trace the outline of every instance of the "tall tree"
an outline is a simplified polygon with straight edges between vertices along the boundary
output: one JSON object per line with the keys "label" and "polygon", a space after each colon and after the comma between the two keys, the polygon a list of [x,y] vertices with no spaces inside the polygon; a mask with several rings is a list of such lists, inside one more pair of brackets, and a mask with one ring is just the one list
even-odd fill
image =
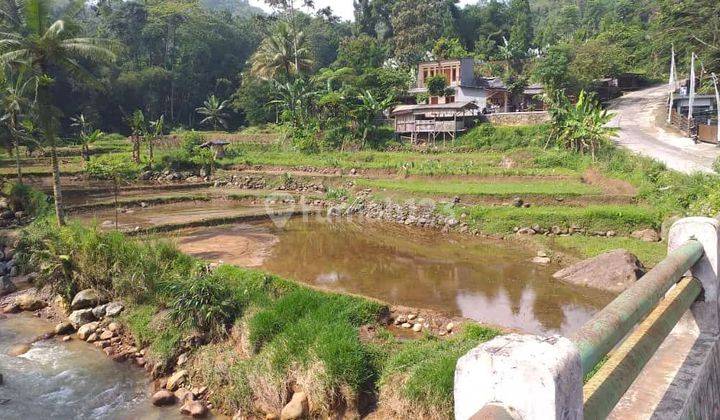
{"label": "tall tree", "polygon": [[263,40],[260,46],[250,59],[251,65],[251,71],[254,76],[267,79],[289,78],[312,67],[313,62],[309,54],[304,35],[302,31],[293,33],[290,25],[284,22],[279,22],[274,32]]}
{"label": "tall tree", "polygon": [[8,31],[0,34],[0,64],[6,65],[20,61],[29,63],[34,76],[38,77],[37,100],[37,111],[39,125],[50,148],[53,176],[53,188],[57,221],[59,225],[65,225],[59,164],[56,147],[57,143],[56,136],[58,125],[57,117],[59,113],[55,105],[59,98],[55,98],[51,89],[54,79],[61,71],[66,72],[76,79],[92,85],[95,81],[92,75],[81,63],[106,63],[115,60],[115,55],[111,50],[111,43],[105,39],[89,37],[76,37],[68,23],[61,19],[53,21],[51,13],[52,7],[50,0],[25,0],[20,8],[14,0],[9,0],[5,5],[6,9],[18,10],[17,19],[9,23]]}
{"label": "tall tree", "polygon": [[532,17],[529,0],[510,0],[510,17],[512,21],[512,25],[510,31],[510,42],[515,49],[525,54],[531,46],[533,35]]}
{"label": "tall tree", "polygon": [[16,164],[17,182],[23,184],[21,159],[20,158],[20,142],[25,133],[19,120],[28,112],[31,105],[31,97],[33,97],[37,83],[37,79],[33,77],[27,78],[25,75],[25,67],[22,65],[14,76],[9,70],[4,79],[5,84],[2,94],[2,106],[3,114],[0,119],[5,125],[12,140]]}
{"label": "tall tree", "polygon": [[216,131],[220,125],[226,129],[228,128],[227,119],[228,115],[227,112],[229,101],[227,100],[220,100],[215,95],[211,95],[203,104],[203,106],[196,108],[196,112],[205,117],[200,123],[203,124],[211,124],[214,130]]}
{"label": "tall tree", "polygon": [[399,0],[394,3],[392,11],[392,25],[394,33],[393,41],[395,58],[405,64],[413,65],[422,60],[441,36],[456,37],[454,21],[456,12],[455,0]]}

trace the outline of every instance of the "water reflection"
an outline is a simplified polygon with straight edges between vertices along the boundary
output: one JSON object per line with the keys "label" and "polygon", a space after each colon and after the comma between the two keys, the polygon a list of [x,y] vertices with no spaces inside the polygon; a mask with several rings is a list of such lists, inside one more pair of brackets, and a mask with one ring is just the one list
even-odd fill
{"label": "water reflection", "polygon": [[202,253],[193,245],[194,239],[203,238],[203,253],[212,253],[227,262],[247,261],[247,255],[235,261],[233,242],[241,242],[246,250],[248,238],[261,232],[270,233],[280,240],[270,242],[259,263],[261,268],[280,275],[329,289],[375,297],[391,303],[433,309],[482,321],[535,333],[555,332],[567,334],[579,327],[610,300],[612,296],[585,288],[569,286],[552,279],[551,275],[558,267],[545,267],[529,263],[532,256],[526,249],[504,241],[483,240],[463,235],[444,235],[434,231],[374,222],[339,222],[293,219],[281,229],[270,223],[206,228],[188,234],[180,240],[181,246]]}

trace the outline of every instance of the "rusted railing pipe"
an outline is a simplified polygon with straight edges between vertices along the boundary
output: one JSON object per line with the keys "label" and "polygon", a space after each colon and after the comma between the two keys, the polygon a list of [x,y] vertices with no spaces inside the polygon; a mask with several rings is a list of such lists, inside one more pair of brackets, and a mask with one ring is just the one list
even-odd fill
{"label": "rusted railing pipe", "polygon": [[645,316],[652,311],[668,290],[702,257],[704,250],[700,242],[691,239],[684,245],[669,253],[666,258],[621,294],[590,320],[570,338],[579,350],[582,369],[584,374],[592,370],[599,361]]}

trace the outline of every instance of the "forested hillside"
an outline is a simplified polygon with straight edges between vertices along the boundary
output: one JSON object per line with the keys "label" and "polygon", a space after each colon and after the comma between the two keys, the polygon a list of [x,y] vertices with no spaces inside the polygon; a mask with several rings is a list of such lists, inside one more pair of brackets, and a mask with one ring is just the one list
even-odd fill
{"label": "forested hillside", "polygon": [[[580,91],[595,79],[632,71],[660,80],[667,71],[671,44],[678,50],[679,67],[683,73],[691,51],[697,51],[706,72],[720,68],[720,4],[713,0],[508,0],[484,0],[461,8],[452,0],[355,0],[355,22],[342,21],[329,9],[300,8],[301,1],[267,0],[276,11],[269,15],[243,1],[205,0],[151,0],[144,2],[112,0],[55,4],[51,16],[64,19],[73,36],[111,40],[117,59],[108,64],[83,66],[95,76],[96,83],[89,84],[65,72],[54,74],[53,97],[64,99],[55,104],[65,118],[60,120],[65,135],[72,133],[69,117],[83,114],[93,125],[107,131],[129,132],[127,120],[137,108],[151,121],[163,115],[167,127],[200,127],[201,116],[195,111],[210,95],[229,101],[227,120],[231,128],[279,120],[288,95],[301,97],[303,91],[320,92],[320,112],[331,118],[345,113],[335,106],[340,97],[356,99],[367,91],[377,103],[408,88],[417,61],[454,56],[472,56],[487,63],[477,71],[503,77],[516,88],[538,80],[552,87]],[[3,26],[12,32],[22,4],[5,2]],[[292,91],[278,87],[297,79],[303,79],[307,89],[292,85]]]}

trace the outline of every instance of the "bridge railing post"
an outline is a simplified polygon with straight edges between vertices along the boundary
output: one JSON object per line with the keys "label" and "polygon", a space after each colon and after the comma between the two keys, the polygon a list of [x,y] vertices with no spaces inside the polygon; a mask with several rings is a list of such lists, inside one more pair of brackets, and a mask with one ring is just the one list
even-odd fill
{"label": "bridge railing post", "polygon": [[571,341],[561,336],[542,337],[531,335],[511,334],[497,337],[475,348],[459,359],[456,366],[454,390],[455,406],[455,418],[459,420],[487,417],[481,410],[491,405],[501,405],[513,411],[513,418],[530,419],[582,419],[583,407],[583,377],[579,353]]}
{"label": "bridge railing post", "polygon": [[718,275],[718,271],[720,256],[720,223],[717,218],[697,217],[690,217],[681,219],[674,223],[670,229],[668,237],[668,253],[680,247],[689,240],[694,239],[702,245],[704,253],[698,262],[689,270],[689,274],[699,280],[703,289],[701,297],[690,307],[701,333],[716,335],[720,334],[720,306],[718,298],[720,286],[720,279]]}

